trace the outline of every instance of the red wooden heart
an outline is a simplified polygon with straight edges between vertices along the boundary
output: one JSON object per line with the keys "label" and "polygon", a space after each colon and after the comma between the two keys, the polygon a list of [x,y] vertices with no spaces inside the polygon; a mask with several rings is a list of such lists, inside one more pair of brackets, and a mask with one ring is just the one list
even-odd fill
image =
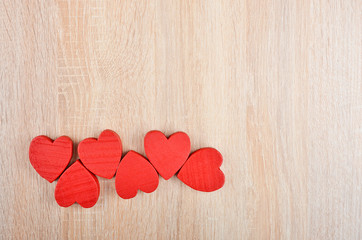
{"label": "red wooden heart", "polygon": [[31,141],[29,149],[29,158],[32,165],[39,175],[47,180],[47,181],[52,182],[59,177],[69,163],[71,159],[73,151],[73,144],[71,139],[66,136],[62,136],[53,141],[53,140],[46,136],[41,135],[36,137]]}
{"label": "red wooden heart", "polygon": [[211,192],[217,190],[223,186],[225,181],[225,177],[223,173],[219,168],[223,162],[222,155],[216,149],[210,148],[203,148],[198,150],[193,153],[182,167],[177,175],[180,180],[187,185],[196,190],[207,192]]}
{"label": "red wooden heart", "polygon": [[190,140],[187,134],[183,132],[177,132],[173,134],[167,139],[163,133],[159,131],[151,131],[146,134],[144,141],[144,145],[146,154],[148,158],[152,164],[163,178],[167,180],[173,176],[181,167],[185,162],[190,152]]}
{"label": "red wooden heart", "polygon": [[89,138],[85,139],[79,143],[78,147],[78,151],[79,157],[86,168],[96,175],[109,179],[111,179],[115,174],[117,167],[122,156],[122,143],[120,138],[117,133],[111,130],[104,130],[99,136],[98,140],[95,138]]}
{"label": "red wooden heart", "polygon": [[83,208],[89,208],[95,205],[99,197],[100,191],[99,181],[96,176],[86,169],[78,159],[74,164],[73,164],[63,173],[58,182],[55,189],[55,198],[58,204],[63,207],[68,207],[76,202],[80,204]]}
{"label": "red wooden heart", "polygon": [[156,171],[146,158],[134,151],[129,151],[121,161],[118,167],[116,175],[115,184],[117,193],[121,198],[125,199],[129,199],[135,197],[138,189],[146,193],[150,193],[156,190],[159,182],[158,175]]}

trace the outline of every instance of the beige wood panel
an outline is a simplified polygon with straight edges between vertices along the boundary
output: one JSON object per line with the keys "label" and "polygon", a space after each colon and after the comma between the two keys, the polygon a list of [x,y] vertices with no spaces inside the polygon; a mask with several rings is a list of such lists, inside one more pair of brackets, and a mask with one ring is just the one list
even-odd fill
{"label": "beige wood panel", "polygon": [[[362,75],[361,0],[253,1],[70,1],[17,1],[5,0],[0,2],[0,80],[1,163],[0,168],[0,239],[267,239],[362,239]],[[197,192],[183,185],[175,176],[168,181],[161,179],[158,189],[152,194],[139,193],[133,200],[122,200],[116,194],[113,180],[100,179],[101,193],[98,203],[92,209],[83,209],[78,205],[61,209],[54,200],[55,181],[52,185],[37,175],[28,160],[28,146],[33,137],[42,134],[55,138],[61,135],[69,135],[77,145],[85,137],[96,137],[105,128],[113,129],[121,136],[125,151],[134,150],[144,154],[143,138],[147,131],[158,128],[168,134],[180,130],[188,133],[192,142],[192,150],[208,146],[217,148],[224,156],[223,170],[226,176],[225,187],[213,193]]]}

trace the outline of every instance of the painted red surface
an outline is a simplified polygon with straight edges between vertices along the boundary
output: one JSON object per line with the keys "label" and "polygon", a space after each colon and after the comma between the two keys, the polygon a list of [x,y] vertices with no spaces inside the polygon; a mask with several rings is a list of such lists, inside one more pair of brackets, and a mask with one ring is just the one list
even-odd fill
{"label": "painted red surface", "polygon": [[190,153],[190,141],[189,137],[186,133],[182,132],[177,132],[173,134],[168,138],[160,131],[151,131],[146,134],[144,141],[144,145],[146,154],[148,158],[157,171],[163,178],[167,180],[173,176],[181,167],[185,162]]}
{"label": "painted red surface", "polygon": [[129,151],[121,161],[118,167],[115,181],[116,191],[119,196],[124,199],[134,198],[137,194],[137,191],[140,190],[147,193],[151,193],[157,189],[159,183],[159,179],[158,175],[156,171],[149,161],[141,155],[133,151]]}
{"label": "painted red surface", "polygon": [[223,160],[222,155],[216,149],[212,148],[203,148],[194,152],[189,158],[180,170],[177,176],[182,182],[194,189],[199,191],[210,192],[214,191],[220,188],[224,185],[225,179],[223,172],[219,168],[222,164]]}
{"label": "painted red surface", "polygon": [[111,130],[105,130],[99,135],[98,139],[94,138],[89,138],[85,139],[79,143],[78,150],[79,157],[86,168],[96,175],[105,178],[110,179],[114,176],[121,158],[122,156],[122,143],[120,138],[117,133]]}
{"label": "painted red surface", "polygon": [[69,163],[72,157],[73,151],[73,144],[71,139],[66,136],[62,136],[53,141],[53,140],[46,136],[41,135],[36,137],[31,141],[29,149],[29,158],[32,165],[39,175],[47,180],[47,181],[52,182],[59,177]]}
{"label": "painted red surface", "polygon": [[74,164],[73,164],[63,173],[58,182],[55,189],[55,198],[58,204],[63,207],[68,207],[76,202],[80,204],[83,208],[89,208],[95,205],[99,197],[100,191],[99,181],[96,176],[86,169],[78,159]]}

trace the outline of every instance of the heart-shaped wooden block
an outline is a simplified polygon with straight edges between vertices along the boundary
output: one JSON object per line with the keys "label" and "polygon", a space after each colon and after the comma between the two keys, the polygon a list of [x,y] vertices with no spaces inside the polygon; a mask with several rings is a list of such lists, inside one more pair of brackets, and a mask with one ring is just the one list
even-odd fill
{"label": "heart-shaped wooden block", "polygon": [[129,199],[134,197],[137,195],[137,191],[140,190],[147,193],[151,193],[157,189],[159,182],[158,175],[156,171],[149,161],[141,155],[133,151],[129,151],[121,161],[118,167],[116,175],[115,184],[117,193],[121,198],[125,199]]}
{"label": "heart-shaped wooden block", "polygon": [[79,143],[78,147],[78,151],[79,157],[86,168],[96,175],[105,178],[110,179],[114,176],[121,158],[122,156],[122,143],[120,138],[117,133],[111,130],[105,130],[99,135],[98,139],[94,138],[89,138],[85,139]]}
{"label": "heart-shaped wooden block", "polygon": [[76,202],[80,204],[83,208],[89,208],[95,205],[99,197],[100,191],[99,181],[96,176],[86,169],[78,159],[74,164],[73,164],[63,173],[58,182],[55,189],[55,198],[58,204],[63,207],[68,207]]}
{"label": "heart-shaped wooden block", "polygon": [[222,164],[223,161],[222,156],[216,149],[212,148],[203,148],[196,151],[190,156],[186,162],[182,167],[177,175],[180,180],[187,185],[192,188],[199,191],[210,192],[214,191],[220,188],[224,185],[225,179],[223,172],[219,168]]}
{"label": "heart-shaped wooden block", "polygon": [[72,157],[73,151],[73,143],[71,139],[66,136],[62,136],[53,141],[53,140],[46,136],[41,135],[36,137],[31,141],[29,149],[29,158],[32,165],[39,175],[47,180],[47,181],[52,182],[59,177],[69,163]]}
{"label": "heart-shaped wooden block", "polygon": [[144,141],[144,145],[146,154],[148,158],[159,174],[166,180],[170,179],[181,167],[185,162],[189,155],[191,146],[189,137],[186,133],[182,132],[177,132],[173,134],[168,138],[160,131],[151,131],[146,134]]}

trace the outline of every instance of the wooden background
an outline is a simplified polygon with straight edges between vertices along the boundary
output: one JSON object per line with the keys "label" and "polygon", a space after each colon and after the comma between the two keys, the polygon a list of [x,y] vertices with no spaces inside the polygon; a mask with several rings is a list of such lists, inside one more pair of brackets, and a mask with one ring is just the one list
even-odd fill
{"label": "wooden background", "polygon": [[[362,239],[362,75],[361,0],[258,1],[254,0],[232,1],[23,1],[3,0],[0,4],[0,42],[1,68],[0,123],[1,127],[0,208],[0,238],[5,239],[230,239]],[[158,129],[168,134],[181,130],[188,133],[192,142],[192,150],[208,146],[217,148],[224,156],[223,170],[226,176],[225,187],[213,193],[197,192],[184,185],[175,176],[168,181],[161,179],[159,187],[153,194],[139,193],[133,200],[123,200],[115,193],[114,180],[100,179],[101,193],[98,203],[92,209],[82,209],[78,204],[68,208],[60,208],[54,199],[55,182],[51,184],[39,177],[28,160],[28,146],[33,137],[42,134],[55,138],[61,135],[69,135],[76,143],[87,137],[95,137],[106,128],[114,129],[122,139],[125,151],[135,150],[144,154],[143,137],[149,130]]]}

